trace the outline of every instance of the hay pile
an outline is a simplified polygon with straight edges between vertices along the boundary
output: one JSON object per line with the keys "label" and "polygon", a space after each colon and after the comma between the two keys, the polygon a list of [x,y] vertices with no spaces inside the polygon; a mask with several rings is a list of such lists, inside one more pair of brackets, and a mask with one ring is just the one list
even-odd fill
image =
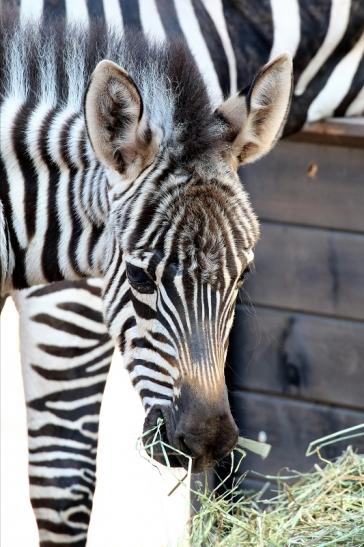
{"label": "hay pile", "polygon": [[229,501],[231,492],[218,496],[214,493],[198,493],[201,505],[199,512],[193,518],[191,527],[190,542],[193,547],[251,547],[273,547],[308,546],[323,547],[336,545],[364,547],[364,458],[348,447],[341,457],[332,462],[321,459],[320,465],[316,464],[313,471],[303,474],[295,472],[286,477],[275,480],[276,495],[273,499],[262,500],[259,495],[250,496],[242,495],[234,502]]}
{"label": "hay pile", "polygon": [[[285,476],[273,477],[266,477],[275,495],[263,500],[265,488],[257,494],[247,494],[244,490],[244,476],[240,478],[233,488],[220,495],[221,487],[237,470],[247,449],[265,458],[269,454],[270,445],[244,438],[239,438],[240,447],[236,450],[241,457],[237,465],[232,456],[230,475],[211,492],[207,489],[193,492],[197,498],[200,507],[191,521],[189,543],[190,547],[291,547],[295,546],[314,547],[342,546],[349,547],[364,547],[364,456],[357,454],[349,445],[338,459],[332,462],[324,459],[321,455],[321,449],[330,444],[351,440],[355,442],[355,438],[364,436],[364,423],[314,441],[309,445],[306,455],[317,454],[318,460],[311,472],[301,473],[294,471]],[[184,479],[180,480],[168,495],[172,495],[181,484],[188,488],[191,476],[191,458],[168,445],[162,441],[161,430],[164,421],[160,420],[156,427],[146,433],[148,441],[143,443],[153,457],[153,451],[164,454],[165,465],[169,466],[168,452],[172,451],[188,459],[188,471]]]}

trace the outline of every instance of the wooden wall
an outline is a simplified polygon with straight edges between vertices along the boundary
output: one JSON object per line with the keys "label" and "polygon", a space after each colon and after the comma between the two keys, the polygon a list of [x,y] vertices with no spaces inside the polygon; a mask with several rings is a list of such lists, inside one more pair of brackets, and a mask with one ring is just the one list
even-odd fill
{"label": "wooden wall", "polygon": [[[265,436],[272,445],[271,456],[264,462],[257,457],[249,456],[244,462],[243,468],[265,473],[277,473],[284,465],[303,470],[311,467],[314,459],[305,457],[306,446],[316,438],[364,422],[364,148],[362,140],[342,146],[305,142],[304,134],[300,142],[283,140],[269,157],[241,172],[242,179],[261,220],[262,236],[256,250],[255,271],[245,283],[242,303],[238,305],[229,349],[227,377],[233,411],[242,435],[253,438]],[[327,449],[325,455],[333,457],[345,447],[338,444]],[[364,451],[364,440],[355,443]]]}

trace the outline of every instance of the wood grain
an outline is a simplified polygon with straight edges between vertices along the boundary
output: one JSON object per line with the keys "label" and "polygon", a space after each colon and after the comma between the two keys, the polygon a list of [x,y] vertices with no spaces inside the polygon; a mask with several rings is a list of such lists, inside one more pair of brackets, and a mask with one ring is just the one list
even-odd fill
{"label": "wood grain", "polygon": [[266,158],[241,170],[241,178],[251,196],[252,202],[260,218],[284,222],[364,232],[364,149],[339,148],[330,146],[318,146],[313,144],[282,141],[276,147]]}
{"label": "wood grain", "polygon": [[301,142],[309,141],[319,144],[328,144],[342,147],[345,146],[364,148],[364,132],[363,117],[349,119],[341,118],[326,120],[308,124],[298,133],[290,137],[290,140]]}
{"label": "wood grain", "polygon": [[364,320],[364,235],[353,234],[269,223],[262,223],[262,239],[257,245],[255,262],[257,271],[248,278],[243,294],[259,305],[284,308],[297,311],[301,310],[310,313],[326,314],[343,318]]}
{"label": "wood grain", "polygon": [[[333,407],[286,399],[278,397],[238,391],[233,391],[230,397],[233,413],[238,423],[241,435],[254,439],[258,438],[259,432],[265,432],[268,441],[272,446],[271,452],[266,461],[250,453],[243,462],[242,472],[248,469],[264,473],[276,474],[285,466],[303,471],[310,469],[316,460],[314,456],[307,458],[304,454],[309,443],[318,438],[364,422],[364,412],[339,409]],[[321,451],[326,458],[335,458],[350,442],[346,441],[329,446]],[[364,452],[364,437],[358,437],[353,444],[359,451]]]}
{"label": "wood grain", "polygon": [[231,339],[228,357],[227,380],[230,388],[270,393],[364,410],[364,323],[316,317],[302,314],[257,307],[255,315],[247,314],[243,306],[238,305]]}

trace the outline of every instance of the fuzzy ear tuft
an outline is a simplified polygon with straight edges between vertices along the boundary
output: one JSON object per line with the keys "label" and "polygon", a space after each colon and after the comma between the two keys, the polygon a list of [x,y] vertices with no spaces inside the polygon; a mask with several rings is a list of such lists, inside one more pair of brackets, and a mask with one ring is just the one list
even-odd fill
{"label": "fuzzy ear tuft", "polygon": [[229,134],[233,136],[231,148],[234,161],[240,164],[253,162],[269,152],[281,135],[288,114],[292,91],[292,60],[288,54],[283,54],[264,66],[255,78],[247,94],[241,93],[225,101],[219,108],[217,112],[228,124],[230,128]]}
{"label": "fuzzy ear tuft", "polygon": [[96,67],[92,75],[85,97],[85,115],[87,128],[91,143],[98,158],[109,167],[125,175],[131,174],[127,172],[132,170],[134,176],[153,160],[155,151],[150,130],[143,116],[143,101],[138,89],[132,78],[119,66],[111,61],[103,60]]}

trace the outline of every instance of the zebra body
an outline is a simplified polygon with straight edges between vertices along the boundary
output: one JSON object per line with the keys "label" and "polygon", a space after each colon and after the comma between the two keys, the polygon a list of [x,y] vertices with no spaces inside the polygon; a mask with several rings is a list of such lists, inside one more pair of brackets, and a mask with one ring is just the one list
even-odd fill
{"label": "zebra body", "polygon": [[[88,24],[88,16],[92,17],[95,11],[113,23],[118,21],[119,27],[128,27],[132,22],[145,31],[151,32],[159,39],[164,39],[176,34],[185,41],[193,53],[207,81],[210,98],[217,105],[224,96],[235,93],[238,88],[245,87],[259,67],[282,48],[296,54],[298,67],[295,76],[297,94],[293,101],[293,106],[287,126],[287,131],[295,130],[308,119],[313,120],[324,115],[336,113],[360,113],[362,109],[360,98],[360,68],[363,63],[360,59],[361,45],[358,21],[359,3],[346,3],[347,13],[341,25],[346,28],[345,40],[342,39],[341,58],[344,62],[354,49],[354,59],[345,88],[341,92],[341,102],[337,96],[328,99],[327,87],[333,75],[333,62],[327,64],[330,76],[325,75],[324,65],[320,65],[320,59],[325,61],[331,56],[326,54],[330,49],[325,46],[326,56],[319,56],[320,44],[316,43],[317,51],[311,51],[312,58],[308,60],[300,41],[304,42],[304,8],[302,4],[297,16],[297,3],[293,2],[289,3],[295,18],[294,32],[289,34],[289,42],[280,43],[278,35],[284,36],[279,21],[279,10],[276,3],[272,2],[267,14],[266,6],[256,11],[249,8],[249,3],[229,2],[174,2],[168,6],[163,2],[156,0],[156,2],[145,2],[121,3],[121,11],[116,3],[116,11],[111,9],[112,2],[95,2],[87,4],[91,10],[88,15],[85,3],[79,3],[86,8],[73,11],[71,3],[67,3],[67,14],[71,20],[74,15],[81,16],[83,22]],[[31,368],[33,374],[46,380],[49,384],[39,382],[35,393],[28,392],[29,410],[29,424],[33,423],[32,413],[40,417],[48,404],[47,398],[49,385],[53,372],[47,376],[46,370],[55,367],[63,367],[63,378],[70,387],[70,395],[80,399],[75,408],[85,409],[85,421],[88,413],[91,417],[90,422],[97,423],[98,405],[102,394],[109,356],[101,354],[94,359],[100,358],[99,365],[86,365],[90,360],[86,355],[73,355],[71,350],[68,355],[56,355],[60,350],[57,343],[49,353],[44,348],[38,349],[36,366]],[[70,257],[69,246],[65,244],[62,252],[58,252],[55,260],[53,249],[47,257],[42,258],[42,252],[34,247],[28,249],[29,255],[24,267],[17,270],[15,278],[15,287],[67,277],[71,279],[90,273],[102,274],[100,263],[104,255],[104,234],[101,229],[97,232],[93,224],[95,217],[90,219],[87,215],[81,221],[90,228],[83,233],[87,234],[79,244],[78,250]],[[53,131],[48,134],[54,136],[57,146],[47,146],[49,154],[60,172],[65,166],[69,180],[76,164],[80,164],[87,159],[93,167],[93,181],[105,180],[105,171],[97,161],[93,164],[94,157],[90,148],[78,155],[69,143],[76,142],[75,135],[85,135],[79,115],[82,91],[80,86],[71,93],[73,105],[68,104],[53,121]],[[23,319],[23,330],[29,329],[29,325],[33,325],[33,337],[41,336],[41,327],[62,311],[62,301],[55,301],[48,287],[41,296],[31,296],[35,289],[31,289],[29,299],[24,292],[18,298]],[[39,472],[32,488],[32,497],[36,500],[34,504],[41,532],[41,538],[49,542],[50,528],[57,529],[56,535],[77,528],[80,535],[69,536],[67,541],[84,545],[87,529],[87,524],[83,529],[69,520],[57,522],[57,517],[54,512],[49,516],[49,522],[43,519],[44,509],[52,502],[44,496],[39,502],[39,490],[41,481],[47,489],[46,481],[42,482],[42,475],[47,476],[47,464],[44,457],[42,467],[36,467]],[[139,369],[130,369],[133,383],[141,394],[147,411],[151,402],[159,393],[160,398],[159,403],[164,402],[170,398],[172,391],[168,373],[158,377],[159,371],[153,375],[148,371],[149,377],[143,377],[146,371],[144,365],[139,363]],[[81,376],[85,373],[90,386],[94,391],[94,398],[89,407],[84,406],[83,398],[80,393],[72,392],[73,386],[77,384],[72,372],[72,366]],[[237,34],[240,23],[253,30],[252,34],[263,26],[262,20],[266,25],[264,29],[267,37],[262,45],[248,40],[246,44]],[[59,418],[56,413],[51,419],[49,412],[44,420],[51,424],[51,437],[64,439],[70,421],[57,429]],[[44,105],[38,105],[36,111],[30,103],[28,122],[30,128],[32,120],[35,128],[51,105],[49,101]],[[76,309],[81,310],[83,306],[91,305],[86,289],[74,289],[71,294]],[[338,8],[335,2],[331,3],[322,3],[321,10],[314,10],[318,22],[325,13],[326,21],[330,21]],[[62,332],[62,346],[74,348],[73,334],[64,329],[54,320],[52,328],[56,332]],[[114,336],[119,337],[120,321],[133,321],[127,306],[123,306],[124,313],[114,305],[113,313],[119,314],[119,324],[114,322]],[[43,8],[44,17],[50,21],[53,15],[49,3],[32,3],[32,16],[38,17]],[[99,200],[96,199],[94,213],[96,217],[104,215],[110,204],[106,194],[98,194]],[[48,318],[38,318],[39,314],[26,315],[26,308],[33,309],[34,302],[38,297],[42,308],[51,310]],[[93,470],[88,473],[88,484],[87,503],[83,505],[82,512],[89,514],[94,483]],[[47,230],[47,222],[54,227],[56,223],[51,213],[45,222],[41,214],[35,224],[37,229]],[[41,447],[45,445],[51,450],[47,444],[51,440],[34,435],[35,444],[30,447],[42,454]],[[60,144],[60,129],[63,123],[72,119],[72,131],[63,136],[63,148]],[[69,484],[64,490],[64,499],[73,500],[72,488],[76,487],[78,479],[76,473],[74,482]],[[6,255],[4,274],[8,274],[14,263],[14,255],[9,251]],[[10,249],[9,240],[9,230],[2,231],[3,242],[1,249]],[[22,215],[22,207],[23,199],[21,195],[15,197],[19,206],[18,210],[21,224],[27,214]],[[82,320],[75,310],[71,320],[72,311],[68,310],[70,314],[70,322],[77,326]],[[31,358],[23,353],[25,371],[30,368]],[[48,77],[43,79],[45,83],[52,72],[52,62],[43,71]],[[56,99],[54,92],[45,86],[42,92],[45,96],[52,96]],[[27,4],[23,2],[20,15],[24,20],[28,16],[26,12]],[[32,228],[32,221],[22,227],[23,234],[27,234]],[[93,444],[89,455],[90,461],[95,457],[96,444]],[[65,303],[70,303],[66,287],[65,292],[59,291],[59,295],[64,295]],[[128,363],[128,341],[124,342],[123,350]],[[52,386],[52,401],[57,398],[57,386]],[[94,243],[94,239],[98,236],[99,246],[90,248],[90,242]],[[96,295],[92,305],[96,314],[98,310]],[[43,268],[42,277],[38,277],[41,263],[45,265],[45,273]],[[119,276],[119,283],[125,282],[125,275],[122,271]],[[66,231],[61,234],[65,243],[70,235]],[[325,100],[323,109],[317,108],[323,96]],[[7,292],[11,287],[8,275],[5,285]],[[95,314],[93,326],[89,326],[91,335],[97,321]],[[42,171],[38,164],[38,183],[42,182],[39,175]],[[148,354],[149,348],[142,348],[140,353]],[[61,542],[53,534],[52,539],[55,544]],[[66,5],[60,2],[58,6],[61,12]],[[64,151],[68,148],[67,158],[61,156]],[[21,101],[16,106],[12,105],[15,114]],[[212,30],[210,38],[204,29]],[[43,183],[47,177],[44,168],[43,173]],[[329,32],[332,25],[328,24],[325,31]],[[91,380],[93,369],[95,373],[95,381]],[[97,427],[92,435],[97,439]],[[62,456],[64,459],[68,449],[64,449]],[[193,25],[187,24],[187,15],[189,24],[192,16]],[[32,426],[30,426],[30,438],[32,439]],[[310,109],[316,99],[316,107]],[[85,172],[91,172],[89,164]],[[110,344],[105,336],[106,347]],[[62,370],[59,375],[57,379],[62,379]],[[332,52],[334,48],[331,40],[330,45]],[[60,195],[57,204],[62,204]],[[30,147],[32,139],[28,138],[28,143]],[[139,256],[135,264],[140,265]],[[72,506],[77,509],[79,502]],[[38,202],[41,206],[42,202],[39,196]],[[31,477],[34,470],[33,466],[30,473]],[[119,344],[123,345],[123,341],[119,339]],[[42,401],[42,389],[45,394]],[[142,379],[139,383],[138,373]],[[103,328],[100,323],[100,333]],[[66,164],[71,159],[71,164]],[[30,457],[32,463],[32,451]]]}

